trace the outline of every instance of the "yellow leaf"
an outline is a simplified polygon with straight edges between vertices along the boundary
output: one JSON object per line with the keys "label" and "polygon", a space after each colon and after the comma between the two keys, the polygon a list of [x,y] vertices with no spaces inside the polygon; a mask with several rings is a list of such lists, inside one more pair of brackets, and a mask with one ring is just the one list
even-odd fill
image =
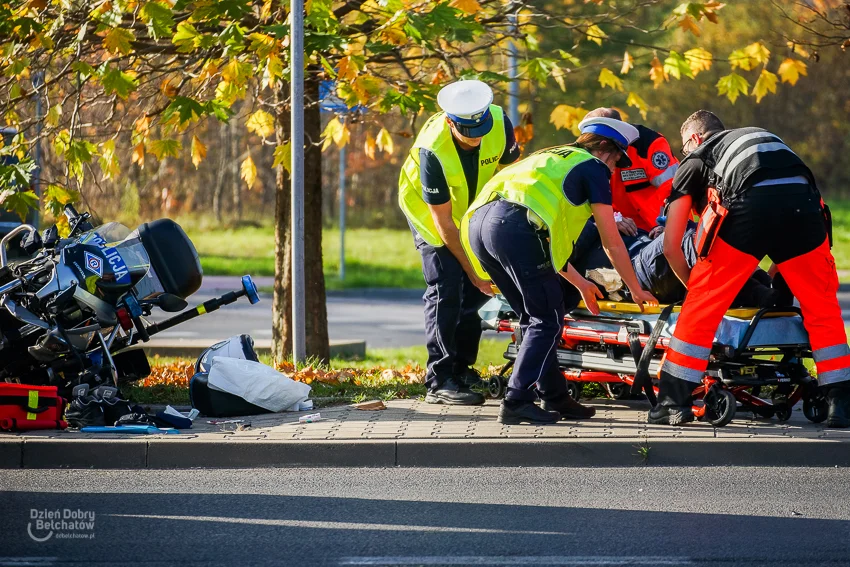
{"label": "yellow leaf", "polygon": [[710,70],[713,62],[713,57],[711,53],[702,48],[695,48],[689,50],[684,53],[684,56],[689,65],[694,76],[698,75],[700,72]]}
{"label": "yellow leaf", "polygon": [[351,57],[347,56],[340,59],[338,64],[337,75],[338,79],[344,81],[352,81],[356,78],[359,71],[357,64]]}
{"label": "yellow leaf", "polygon": [[654,84],[654,88],[658,88],[662,83],[669,80],[669,75],[665,70],[657,55],[652,61],[649,75]]}
{"label": "yellow leaf", "polygon": [[594,24],[588,27],[586,31],[586,39],[595,43],[601,46],[604,39],[608,37],[606,33],[600,29],[598,25]]}
{"label": "yellow leaf", "polygon": [[191,148],[191,152],[192,162],[196,169],[198,168],[200,163],[204,160],[207,154],[207,148],[196,135],[192,138]]}
{"label": "yellow leaf", "polygon": [[338,118],[335,117],[330,120],[322,134],[324,141],[322,148],[323,151],[329,147],[332,142],[336,144],[340,148],[344,147],[349,140],[350,136],[350,133],[347,126],[341,122]]}
{"label": "yellow leaf", "polygon": [[377,137],[376,141],[378,149],[387,154],[392,154],[394,150],[394,144],[390,133],[386,128],[382,128]]}
{"label": "yellow leaf", "polygon": [[45,123],[54,128],[58,126],[62,113],[62,107],[58,104],[53,104],[50,108],[45,118]]}
{"label": "yellow leaf", "polygon": [[481,8],[480,4],[475,0],[452,0],[449,4],[450,7],[455,8],[464,12],[468,14],[476,14]]}
{"label": "yellow leaf", "polygon": [[780,66],[778,70],[778,75],[780,76],[783,83],[787,82],[794,86],[798,80],[800,75],[807,76],[807,65],[802,61],[786,58]]}
{"label": "yellow leaf", "polygon": [[733,105],[740,94],[748,95],[750,86],[748,81],[743,77],[734,72],[721,78],[716,85],[718,89],[718,94],[727,96]]}
{"label": "yellow leaf", "polygon": [[619,73],[624,75],[628,73],[634,66],[634,60],[627,50],[624,55],[623,65]]}
{"label": "yellow leaf", "polygon": [[200,83],[214,76],[218,71],[218,66],[216,62],[212,60],[208,60],[203,66],[196,81]]}
{"label": "yellow leaf", "polygon": [[618,77],[610,70],[607,68],[603,68],[600,72],[598,80],[602,87],[609,87],[615,90],[622,92],[624,91],[622,80]]}
{"label": "yellow leaf", "polygon": [[249,190],[252,188],[256,179],[257,173],[256,167],[250,154],[242,163],[240,167],[240,176],[246,183]]}
{"label": "yellow leaf", "polygon": [[121,28],[113,28],[104,36],[103,45],[110,53],[126,55],[132,51],[131,43],[135,38],[134,34],[129,30]]}
{"label": "yellow leaf", "polygon": [[381,29],[378,36],[381,41],[388,44],[400,46],[407,44],[407,36],[403,28],[403,21],[401,25],[395,24]]}
{"label": "yellow leaf", "polygon": [[283,144],[276,146],[273,155],[274,159],[273,163],[273,167],[283,166],[287,172],[291,172],[291,145],[288,141]]}
{"label": "yellow leaf", "polygon": [[701,37],[701,31],[695,20],[691,16],[687,15],[679,21],[679,27],[686,31],[690,31],[694,35],[697,37]]}
{"label": "yellow leaf", "polygon": [[367,133],[366,140],[364,144],[364,152],[370,159],[374,160],[377,146],[377,143],[375,138],[371,133]]}
{"label": "yellow leaf", "polygon": [[565,73],[563,69],[555,63],[553,63],[551,74],[552,77],[556,82],[564,93],[566,89],[564,79]]}
{"label": "yellow leaf", "polygon": [[752,91],[753,96],[755,96],[758,104],[768,92],[776,94],[776,86],[778,78],[775,74],[763,69]]}
{"label": "yellow leaf", "polygon": [[275,120],[273,115],[263,110],[257,110],[247,119],[246,126],[248,130],[255,133],[264,139],[269,137],[274,134],[275,126]]}
{"label": "yellow leaf", "polygon": [[571,129],[578,121],[577,110],[576,108],[565,104],[562,104],[555,107],[550,114],[549,121],[559,130],[563,128]]}
{"label": "yellow leaf", "polygon": [[633,92],[629,92],[626,102],[628,106],[637,108],[645,121],[647,117],[648,105],[640,96]]}
{"label": "yellow leaf", "polygon": [[144,143],[139,143],[134,147],[131,158],[132,163],[137,164],[140,168],[144,169],[145,157],[145,147]]}
{"label": "yellow leaf", "polygon": [[744,50],[745,53],[758,63],[765,64],[769,61],[770,55],[770,51],[760,42],[756,42],[747,46]]}

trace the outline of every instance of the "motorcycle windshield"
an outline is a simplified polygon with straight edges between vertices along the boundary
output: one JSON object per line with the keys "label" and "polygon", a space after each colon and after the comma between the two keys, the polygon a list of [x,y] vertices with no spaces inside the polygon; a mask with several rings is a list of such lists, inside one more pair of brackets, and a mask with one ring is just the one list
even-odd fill
{"label": "motorcycle windshield", "polygon": [[137,296],[142,299],[154,296],[163,293],[164,289],[152,267],[149,256],[136,231],[132,231],[122,223],[112,222],[101,226],[83,235],[79,241],[83,244],[97,245],[101,248],[115,271],[116,278],[119,282],[126,277],[128,281],[137,282],[133,286]]}

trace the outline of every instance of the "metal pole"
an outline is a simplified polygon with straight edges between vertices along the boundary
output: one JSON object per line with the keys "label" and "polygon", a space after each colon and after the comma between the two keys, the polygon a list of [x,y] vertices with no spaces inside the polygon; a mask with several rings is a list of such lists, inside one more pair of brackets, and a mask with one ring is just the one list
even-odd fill
{"label": "metal pole", "polygon": [[[34,159],[36,167],[33,176],[33,186],[36,196],[40,198],[40,194],[41,190],[40,185],[42,162],[41,134],[43,125],[43,97],[40,91],[44,83],[44,71],[38,71],[33,76],[33,86],[35,91],[36,103],[36,138],[34,150]],[[33,213],[32,223],[38,230],[40,218],[40,208],[36,207]]]}
{"label": "metal pole", "polygon": [[304,21],[304,0],[291,0],[291,41],[290,45],[291,89],[290,105],[291,109],[291,215],[292,255],[292,347],[293,362],[296,365],[306,359],[305,290],[304,261],[304,73]]}
{"label": "metal pole", "polygon": [[[508,47],[509,63],[508,75],[511,80],[509,84],[508,116],[514,126],[518,126],[520,121],[519,111],[518,106],[520,86],[517,78],[518,74],[517,59],[517,49],[515,41],[511,40]],[[517,28],[516,24],[517,20],[515,13],[508,16],[511,23],[511,30],[515,32]]]}
{"label": "metal pole", "polygon": [[340,260],[339,277],[341,281],[345,281],[345,242],[346,220],[346,148],[344,145],[339,152],[339,157],[340,161],[339,168],[339,217],[340,239]]}

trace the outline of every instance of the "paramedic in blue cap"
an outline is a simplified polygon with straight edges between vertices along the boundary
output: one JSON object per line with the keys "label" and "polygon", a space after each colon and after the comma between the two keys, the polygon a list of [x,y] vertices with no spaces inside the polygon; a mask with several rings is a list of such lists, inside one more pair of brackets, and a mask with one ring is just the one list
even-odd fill
{"label": "paramedic in blue cap", "polygon": [[410,223],[416,248],[420,252],[427,289],[424,295],[428,357],[426,384],[428,388],[426,402],[462,405],[481,405],[484,397],[468,387],[481,379],[472,367],[477,358],[481,332],[478,310],[492,293],[490,285],[475,275],[460,244],[458,226],[461,218],[486,182],[490,180],[499,166],[517,161],[520,153],[511,122],[500,107],[492,104],[493,93],[489,86],[476,79],[449,84],[439,92],[437,101],[442,111],[432,116],[423,126],[403,166],[399,181],[399,205]]}
{"label": "paramedic in blue cap", "polygon": [[[595,414],[594,408],[584,406],[569,396],[566,381],[557,364],[557,350],[566,312],[578,305],[565,305],[561,284],[562,277],[577,287],[589,311],[599,314],[597,299],[602,296],[596,285],[583,277],[569,263],[574,243],[592,215],[596,221],[603,247],[638,305],[657,305],[657,300],[640,286],[614,218],[610,180],[614,167],[629,167],[627,148],[639,135],[634,126],[612,118],[594,117],[579,123],[581,134],[574,144],[544,149],[501,171],[485,186],[461,221],[461,241],[479,278],[492,279],[520,319],[519,350],[498,419],[505,424],[531,423],[536,424],[554,423],[562,419],[587,419]],[[542,406],[534,404],[539,397]]]}

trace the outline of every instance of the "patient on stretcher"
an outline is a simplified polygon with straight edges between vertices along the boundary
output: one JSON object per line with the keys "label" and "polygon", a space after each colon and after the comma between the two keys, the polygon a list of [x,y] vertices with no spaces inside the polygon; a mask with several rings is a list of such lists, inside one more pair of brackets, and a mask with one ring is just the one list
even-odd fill
{"label": "patient on stretcher", "polygon": [[[663,253],[663,237],[659,236],[652,240],[645,231],[639,231],[637,236],[623,236],[636,274],[642,287],[653,294],[663,305],[683,300],[686,290],[671,268]],[[627,288],[622,283],[605,253],[596,225],[591,218],[575,243],[570,263],[578,272],[597,284],[611,301],[631,301]],[[732,307],[768,307],[793,304],[793,298],[780,275],[773,279],[763,270],[759,268],[753,274],[741,290],[733,303]],[[682,248],[689,266],[693,267],[698,259],[694,244],[695,224],[691,222],[683,237]],[[563,284],[567,305],[576,305],[580,297],[577,289],[564,280]]]}

